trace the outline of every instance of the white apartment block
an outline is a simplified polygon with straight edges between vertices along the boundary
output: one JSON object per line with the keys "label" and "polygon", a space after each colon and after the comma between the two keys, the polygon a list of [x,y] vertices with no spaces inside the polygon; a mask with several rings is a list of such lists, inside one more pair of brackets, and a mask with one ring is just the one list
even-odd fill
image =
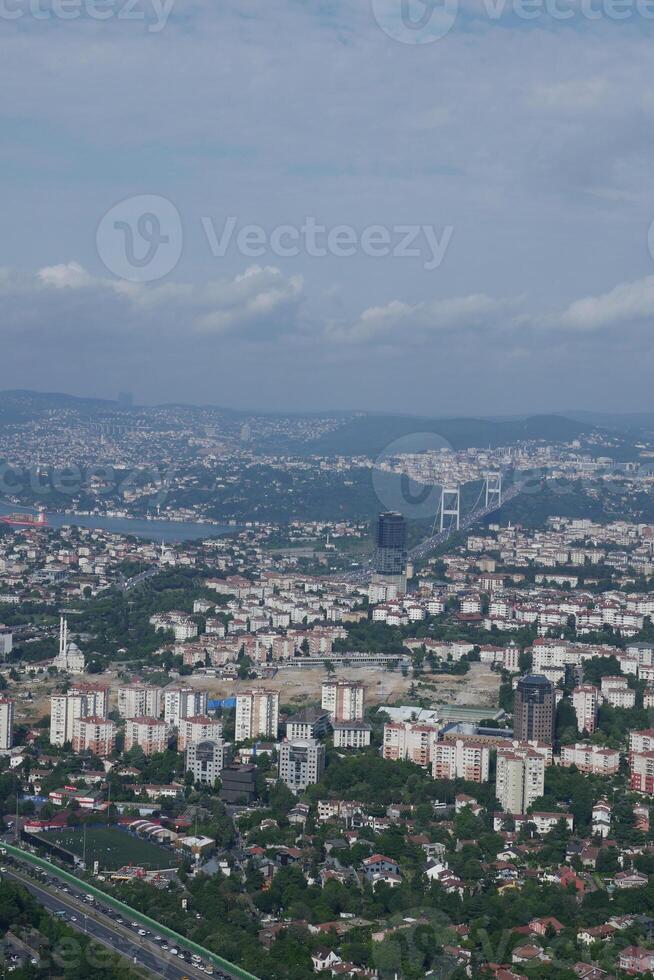
{"label": "white apartment block", "polygon": [[144,684],[131,684],[118,687],[118,710],[120,717],[126,719],[148,717],[157,718],[161,715],[162,701],[162,692],[160,688]]}
{"label": "white apartment block", "polygon": [[628,687],[623,688],[610,688],[603,696],[605,702],[614,707],[625,708],[633,708],[635,705],[635,691]]}
{"label": "white apartment block", "polygon": [[221,739],[216,739],[197,742],[192,742],[187,746],[185,763],[186,771],[190,771],[193,775],[194,782],[213,786],[222,771],[227,765],[231,757],[231,743],[226,743]]}
{"label": "white apartment block", "polygon": [[585,742],[581,742],[573,745],[563,746],[561,750],[561,765],[567,767],[575,765],[581,772],[602,775],[613,775],[619,771],[620,752],[614,749]]}
{"label": "white apartment block", "polygon": [[73,742],[74,724],[77,719],[91,717],[107,718],[108,709],[108,692],[106,688],[89,685],[81,685],[70,689],[64,694],[52,695],[50,699],[50,744],[62,746],[67,742]]}
{"label": "white apartment block", "polygon": [[222,739],[223,729],[222,722],[204,715],[182,719],[180,723],[177,744],[178,751],[184,751],[190,744],[208,740]]}
{"label": "white apartment block", "polygon": [[0,750],[7,750],[11,748],[13,744],[14,706],[13,700],[4,697],[0,699]]}
{"label": "white apartment block", "polygon": [[545,759],[532,749],[506,751],[500,749],[497,754],[496,795],[503,810],[515,814],[524,814],[537,798],[543,795],[544,787]]}
{"label": "white apartment block", "polygon": [[642,753],[654,751],[654,729],[645,729],[647,730],[635,731],[630,732],[630,752],[635,753]]}
{"label": "white apartment block", "polygon": [[605,801],[600,801],[592,807],[592,832],[594,836],[598,834],[603,838],[609,837],[611,826],[612,807]]}
{"label": "white apartment block", "polygon": [[490,751],[488,745],[466,740],[459,739],[436,743],[433,747],[432,772],[434,778],[451,780],[459,778],[474,782],[481,783],[489,781]]}
{"label": "white apartment block", "polygon": [[207,714],[208,696],[207,692],[188,687],[176,687],[164,690],[164,719],[168,725],[178,728],[182,719],[194,716]]}
{"label": "white apartment block", "polygon": [[371,726],[363,722],[352,721],[354,722],[335,722],[333,728],[334,748],[362,749],[369,746],[371,741],[371,734],[372,730]]}
{"label": "white apartment block", "polygon": [[437,743],[439,730],[439,726],[409,722],[392,722],[385,725],[382,752],[383,758],[394,760],[408,760],[426,768],[433,762],[434,748]]}
{"label": "white apartment block", "polygon": [[237,742],[261,737],[276,739],[278,735],[279,719],[279,691],[275,690],[255,689],[238,693],[236,701],[235,738]]}
{"label": "white apartment block", "polygon": [[333,722],[348,721],[358,721],[364,718],[364,687],[361,682],[337,680],[325,680],[322,685],[322,696],[321,707],[330,712]]}
{"label": "white apartment block", "polygon": [[152,616],[149,621],[152,626],[157,630],[172,631],[176,643],[182,643],[198,636],[199,631],[196,623],[184,613],[178,612],[172,612],[168,613],[159,613]]}
{"label": "white apartment block", "polygon": [[0,660],[6,660],[13,648],[13,634],[10,628],[0,623]]}
{"label": "white apartment block", "polygon": [[577,727],[580,732],[586,731],[590,734],[595,731],[598,716],[599,706],[601,699],[601,693],[599,689],[591,685],[581,685],[573,690],[572,699],[577,718]]}
{"label": "white apartment block", "polygon": [[101,717],[75,718],[73,725],[73,732],[72,743],[73,751],[78,752],[88,751],[95,755],[103,758],[108,756],[115,750],[116,726],[113,722]]}
{"label": "white apartment block", "polygon": [[281,743],[279,758],[279,778],[293,792],[297,794],[305,791],[308,786],[318,782],[324,770],[325,764],[325,747],[313,738],[291,741],[286,740]]}
{"label": "white apartment block", "polygon": [[168,743],[168,727],[164,720],[153,717],[144,716],[135,718],[129,718],[126,723],[125,744],[125,752],[136,746],[141,748],[146,756],[166,751]]}

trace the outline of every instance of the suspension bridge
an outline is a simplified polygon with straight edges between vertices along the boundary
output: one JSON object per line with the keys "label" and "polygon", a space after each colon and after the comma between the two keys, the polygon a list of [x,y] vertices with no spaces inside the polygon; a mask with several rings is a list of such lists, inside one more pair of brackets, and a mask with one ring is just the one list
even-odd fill
{"label": "suspension bridge", "polygon": [[[408,552],[408,558],[413,561],[422,559],[441,546],[454,534],[466,531],[498,510],[506,503],[520,494],[523,488],[522,482],[515,482],[505,489],[503,485],[503,474],[499,471],[485,473],[477,499],[471,508],[463,516],[461,512],[461,486],[442,485],[440,500],[429,537]],[[371,559],[364,567],[333,578],[351,583],[363,584],[370,580],[373,571]]]}

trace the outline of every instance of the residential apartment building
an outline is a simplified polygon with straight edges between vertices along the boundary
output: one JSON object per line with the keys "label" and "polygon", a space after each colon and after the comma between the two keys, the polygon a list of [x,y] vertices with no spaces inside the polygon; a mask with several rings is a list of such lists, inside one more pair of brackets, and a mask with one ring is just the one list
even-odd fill
{"label": "residential apartment building", "polygon": [[371,742],[372,727],[367,723],[359,721],[353,721],[349,722],[334,722],[333,727],[334,748],[359,749],[364,748],[369,746]]}
{"label": "residential apartment building", "polygon": [[544,786],[545,758],[531,749],[513,749],[509,750],[499,750],[497,754],[496,795],[503,810],[515,814],[524,814],[534,801],[543,794]]}
{"label": "residential apartment building", "polygon": [[6,660],[13,648],[13,633],[11,629],[3,624],[0,624],[0,660]]}
{"label": "residential apartment building", "polygon": [[91,717],[107,718],[108,709],[108,691],[105,687],[90,685],[78,685],[69,689],[65,694],[52,695],[50,699],[50,744],[62,746],[67,742],[72,742],[74,733],[74,724],[77,719]]}
{"label": "residential apartment building", "polygon": [[279,758],[279,778],[293,793],[302,793],[308,786],[318,782],[324,770],[325,764],[325,747],[314,739],[302,739],[293,741],[284,740],[281,744]]}
{"label": "residential apartment building", "polygon": [[235,737],[236,742],[261,737],[274,739],[278,738],[279,718],[279,691],[269,691],[262,689],[254,689],[238,693],[236,701]]}
{"label": "residential apartment building", "polygon": [[206,740],[222,739],[223,727],[221,721],[209,717],[205,715],[198,716],[182,719],[179,726],[177,744],[178,751],[184,751],[190,744]]}
{"label": "residential apartment building", "polygon": [[629,687],[628,678],[620,676],[616,677],[611,676],[601,678],[601,693],[604,701],[614,707],[627,708],[633,708],[635,705],[635,690]]}
{"label": "residential apartment building", "polygon": [[129,718],[126,723],[125,738],[125,752],[136,746],[140,747],[146,756],[166,751],[168,743],[168,727],[163,719],[145,716],[136,718]]}
{"label": "residential apartment building", "polygon": [[654,794],[654,749],[653,751],[637,752],[631,752],[629,757],[630,775],[630,787],[633,791],[649,794]]}
{"label": "residential apartment building", "polygon": [[310,707],[302,710],[288,719],[286,726],[286,737],[290,740],[308,738],[320,738],[326,734],[330,726],[330,717],[328,712],[323,709]]}
{"label": "residential apartment building", "polygon": [[432,773],[434,778],[451,780],[459,778],[478,783],[487,782],[489,778],[490,752],[488,745],[467,740],[457,739],[437,743],[433,746]]}
{"label": "residential apartment building", "polygon": [[194,782],[214,786],[222,771],[231,760],[231,751],[232,747],[230,743],[225,743],[221,738],[217,738],[188,743],[186,750],[186,758],[185,762],[186,770],[192,772]]}
{"label": "residential apartment building", "polygon": [[0,699],[0,750],[7,750],[11,748],[13,744],[14,706],[14,700],[4,697]]}
{"label": "residential apartment building", "polygon": [[152,718],[160,718],[162,706],[162,692],[160,688],[144,684],[131,684],[118,687],[118,710],[120,717],[126,719],[147,717]]}
{"label": "residential apartment building", "polygon": [[619,771],[620,755],[618,750],[585,742],[580,742],[573,745],[563,746],[561,750],[561,765],[568,767],[574,765],[582,772],[601,775],[614,775]]}
{"label": "residential apartment building", "polygon": [[364,686],[361,682],[338,680],[333,679],[324,681],[322,685],[322,695],[321,706],[330,713],[333,722],[363,720],[364,714]]}
{"label": "residential apartment building", "polygon": [[393,760],[406,759],[426,768],[432,763],[434,748],[438,740],[439,727],[436,725],[422,724],[414,722],[389,722],[384,727],[384,732],[382,754],[384,758]]}
{"label": "residential apartment building", "polygon": [[601,693],[599,689],[591,685],[580,685],[573,690],[572,697],[572,701],[577,719],[577,727],[580,732],[587,731],[590,735],[595,731],[601,699]]}
{"label": "residential apartment building", "polygon": [[73,721],[72,749],[76,752],[88,751],[102,758],[109,756],[115,749],[116,731],[116,725],[111,721],[103,717],[90,717],[78,718]]}
{"label": "residential apartment building", "polygon": [[176,687],[164,690],[164,719],[168,725],[178,728],[182,719],[206,714],[208,705],[208,692],[189,687]]}

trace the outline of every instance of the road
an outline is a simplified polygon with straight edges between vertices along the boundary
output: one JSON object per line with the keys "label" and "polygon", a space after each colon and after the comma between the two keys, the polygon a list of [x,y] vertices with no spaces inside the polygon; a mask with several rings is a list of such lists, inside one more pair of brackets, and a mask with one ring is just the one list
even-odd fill
{"label": "road", "polygon": [[[192,962],[187,962],[162,947],[166,940],[156,942],[154,937],[140,936],[126,921],[118,922],[118,914],[109,909],[105,914],[82,899],[83,892],[63,891],[64,885],[53,881],[51,876],[32,875],[5,864],[1,873],[3,877],[18,882],[30,891],[37,901],[52,913],[66,911],[65,921],[67,925],[90,936],[112,951],[119,954],[136,966],[143,968],[153,975],[171,980],[205,980],[207,974],[196,968]],[[220,978],[221,972],[215,969],[214,976]]]}

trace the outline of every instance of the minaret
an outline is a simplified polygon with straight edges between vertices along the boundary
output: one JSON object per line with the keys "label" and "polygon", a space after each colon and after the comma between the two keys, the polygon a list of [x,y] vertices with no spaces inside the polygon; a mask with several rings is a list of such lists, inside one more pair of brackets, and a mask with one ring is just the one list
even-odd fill
{"label": "minaret", "polygon": [[62,615],[60,618],[60,630],[59,653],[59,657],[62,658],[65,656],[67,648],[67,619]]}

